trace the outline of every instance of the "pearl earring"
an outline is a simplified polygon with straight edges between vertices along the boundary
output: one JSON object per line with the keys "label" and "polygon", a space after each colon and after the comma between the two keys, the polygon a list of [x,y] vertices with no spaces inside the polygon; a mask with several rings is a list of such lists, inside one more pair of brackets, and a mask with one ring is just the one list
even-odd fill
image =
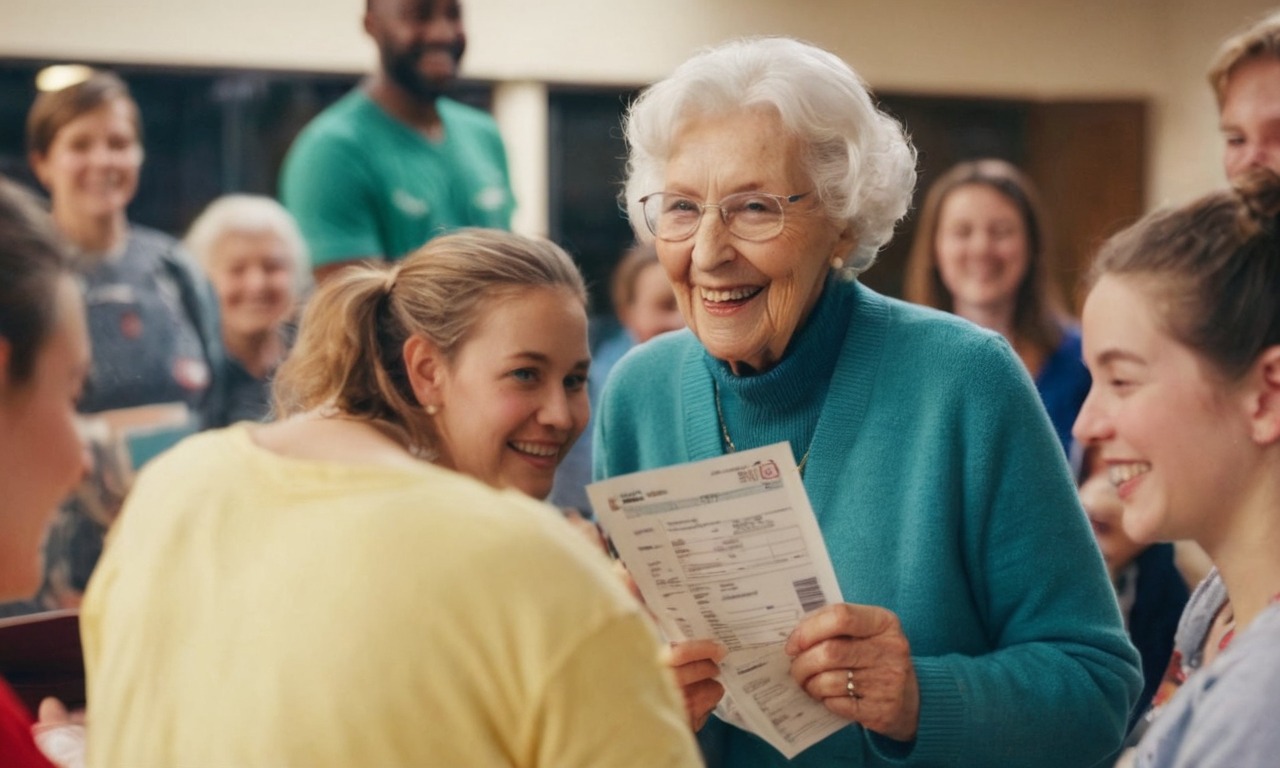
{"label": "pearl earring", "polygon": [[833,269],[839,270],[844,267],[844,259],[840,257],[833,257],[831,261],[831,265]]}
{"label": "pearl earring", "polygon": [[434,416],[438,413],[439,409],[436,405],[428,404],[425,409],[427,414],[430,416]]}

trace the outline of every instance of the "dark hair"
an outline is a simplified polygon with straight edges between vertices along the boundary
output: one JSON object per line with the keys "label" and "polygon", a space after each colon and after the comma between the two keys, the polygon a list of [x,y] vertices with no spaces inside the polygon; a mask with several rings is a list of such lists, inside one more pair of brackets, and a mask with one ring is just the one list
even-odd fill
{"label": "dark hair", "polygon": [[1272,12],[1223,42],[1213,57],[1207,76],[1220,108],[1223,103],[1227,86],[1232,73],[1240,65],[1253,60],[1267,58],[1280,60],[1280,12]]}
{"label": "dark hair", "polygon": [[55,322],[57,285],[62,276],[71,272],[69,256],[47,213],[39,207],[30,193],[0,177],[0,276],[0,336],[9,342],[11,353],[6,377],[10,382],[21,385],[33,375],[37,354],[50,333]]}
{"label": "dark hair", "polygon": [[1046,222],[1036,189],[1028,177],[1010,163],[997,159],[982,159],[958,163],[932,183],[925,197],[906,267],[904,292],[906,300],[954,313],[954,297],[942,280],[936,259],[936,243],[941,210],[946,199],[954,190],[971,185],[981,185],[991,188],[1013,204],[1022,219],[1027,239],[1027,269],[1015,299],[1013,330],[1017,340],[1028,342],[1046,354],[1050,353],[1060,344],[1066,312],[1052,282],[1052,261],[1046,229]]}
{"label": "dark hair", "polygon": [[138,141],[142,143],[142,126],[137,105],[124,81],[114,73],[102,70],[93,70],[87,79],[57,90],[39,93],[27,115],[26,130],[27,152],[42,155],[47,154],[57,133],[71,121],[113,100],[122,99],[130,105]]}
{"label": "dark hair", "polygon": [[1236,180],[1236,189],[1209,194],[1181,208],[1156,211],[1105,242],[1095,260],[1088,279],[1090,286],[1105,274],[1149,277],[1161,300],[1162,321],[1172,336],[1212,363],[1230,381],[1242,376],[1265,348],[1280,343],[1280,236],[1277,231],[1280,208],[1280,177],[1266,168],[1254,168]]}
{"label": "dark hair", "polygon": [[295,346],[277,373],[273,387],[277,413],[282,417],[326,407],[371,423],[414,448],[429,450],[435,438],[430,423],[410,387],[403,359],[403,344],[416,333],[429,339],[452,361],[493,302],[538,287],[565,289],[585,306],[586,293],[582,277],[568,254],[549,241],[496,230],[470,229],[437,238],[398,262],[347,267],[324,282],[305,310]]}

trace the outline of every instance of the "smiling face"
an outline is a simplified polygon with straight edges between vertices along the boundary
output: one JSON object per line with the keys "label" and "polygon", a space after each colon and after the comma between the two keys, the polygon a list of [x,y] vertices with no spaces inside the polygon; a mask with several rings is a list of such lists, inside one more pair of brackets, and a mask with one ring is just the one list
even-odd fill
{"label": "smiling face", "polygon": [[808,193],[802,200],[785,207],[784,227],[778,236],[763,242],[746,241],[731,234],[714,208],[705,211],[696,233],[681,242],[656,241],[657,252],[686,323],[713,356],[727,362],[738,372],[766,370],[778,362],[820,296],[833,259],[848,254],[853,236],[825,216],[803,168],[801,147],[771,110],[748,110],[687,120],[675,134],[672,153],[665,166],[663,192],[680,194],[704,203],[716,203],[729,194],[752,191],[787,196]]}
{"label": "smiling face", "polygon": [[383,70],[389,79],[410,95],[427,102],[433,102],[455,79],[466,45],[461,6],[458,0],[371,0],[365,19],[365,28],[378,47]]}
{"label": "smiling face", "polygon": [[1268,57],[1246,61],[1237,66],[1231,73],[1224,91],[1220,115],[1220,125],[1224,140],[1224,168],[1229,179],[1233,178],[1253,167],[1266,167],[1280,174],[1280,60]]}
{"label": "smiling face", "polygon": [[87,470],[88,459],[76,427],[76,404],[90,365],[90,351],[80,290],[72,278],[64,277],[58,288],[55,326],[37,353],[33,376],[18,385],[9,381],[7,344],[0,339],[0,364],[0,460],[6,468],[0,480],[0,598],[11,599],[32,595],[40,583],[39,552],[45,528],[53,512]]}
{"label": "smiling face", "polygon": [[34,173],[49,192],[56,213],[73,217],[98,218],[122,214],[136,193],[143,152],[138,137],[136,107],[126,99],[114,98],[66,123],[54,136],[46,153],[34,155],[32,161]]}
{"label": "smiling face", "polygon": [[207,264],[207,273],[218,297],[224,336],[246,338],[274,332],[288,319],[293,309],[295,298],[295,257],[283,239],[271,232],[228,232],[212,244]]}
{"label": "smiling face", "polygon": [[987,184],[966,184],[951,191],[941,205],[935,242],[935,252],[940,279],[952,295],[955,312],[963,316],[970,310],[983,313],[1013,312],[1019,288],[1028,271],[1028,237],[1025,222],[1014,202]]}
{"label": "smiling face", "polygon": [[1139,543],[1186,538],[1195,540],[1211,551],[1217,534],[1226,528],[1226,517],[1237,507],[1242,484],[1236,471],[1256,464],[1243,405],[1194,352],[1171,337],[1159,321],[1151,277],[1105,275],[1089,293],[1082,316],[1085,360],[1093,377],[1093,386],[1072,431],[1081,442],[1094,448],[1124,506],[1123,530]]}
{"label": "smiling face", "polygon": [[514,488],[542,500],[550,493],[556,468],[584,429],[589,415],[586,380],[590,360],[586,312],[581,300],[567,289],[539,287],[500,295],[487,301],[481,320],[451,361],[441,365],[431,394],[423,400],[440,408],[434,419],[441,449],[440,463],[497,487]]}

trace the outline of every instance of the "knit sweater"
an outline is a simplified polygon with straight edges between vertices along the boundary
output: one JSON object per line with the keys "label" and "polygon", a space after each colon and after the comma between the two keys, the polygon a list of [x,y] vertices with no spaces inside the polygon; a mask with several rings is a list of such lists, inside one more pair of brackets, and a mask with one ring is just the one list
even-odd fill
{"label": "knit sweater", "polygon": [[617,365],[603,394],[595,434],[595,475],[605,477],[721,455],[726,431],[738,451],[789,439],[798,461],[808,454],[803,478],[846,602],[884,606],[898,615],[911,648],[920,691],[919,728],[914,742],[901,744],[851,725],[787,762],[759,738],[712,718],[700,735],[710,765],[736,766],[1091,766],[1118,748],[1141,683],[1136,653],[1126,638],[1111,585],[1083,514],[1060,446],[1028,375],[1002,338],[951,316],[880,296],[857,283],[832,280],[779,364],[762,374],[741,378],[707,353],[690,330],[666,335],[634,350]]}

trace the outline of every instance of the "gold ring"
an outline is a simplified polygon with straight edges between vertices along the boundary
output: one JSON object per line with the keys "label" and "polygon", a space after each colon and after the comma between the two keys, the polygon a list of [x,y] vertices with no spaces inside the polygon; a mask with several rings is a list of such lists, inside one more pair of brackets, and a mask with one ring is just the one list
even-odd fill
{"label": "gold ring", "polygon": [[847,677],[846,680],[846,691],[849,698],[854,699],[860,699],[861,697],[857,692],[853,679],[853,670],[846,670]]}

